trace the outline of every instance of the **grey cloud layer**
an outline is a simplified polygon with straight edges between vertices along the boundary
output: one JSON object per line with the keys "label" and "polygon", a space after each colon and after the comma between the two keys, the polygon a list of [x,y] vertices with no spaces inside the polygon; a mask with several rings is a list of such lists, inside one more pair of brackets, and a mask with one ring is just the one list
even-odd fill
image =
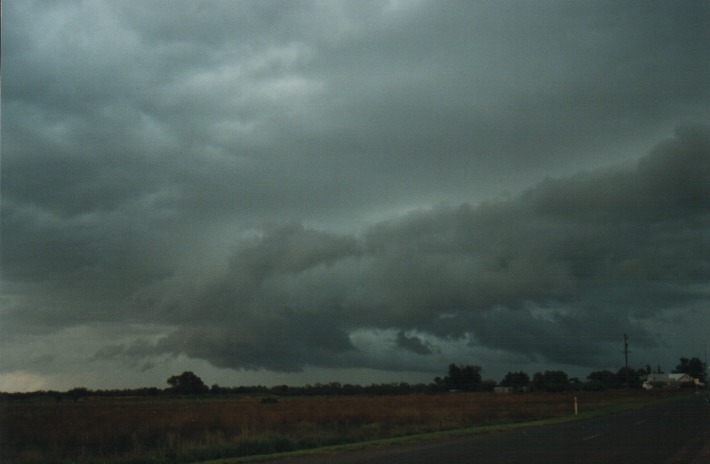
{"label": "grey cloud layer", "polygon": [[353,330],[380,329],[392,332],[391,345],[418,358],[438,354],[437,337],[563,362],[600,363],[608,347],[603,343],[571,351],[572,338],[605,339],[604,319],[653,345],[643,325],[666,310],[687,310],[707,301],[708,253],[708,128],[682,124],[676,136],[633,164],[676,123],[704,118],[710,103],[708,2],[597,2],[587,5],[564,2],[351,2],[347,1],[79,2],[8,1],[3,8],[2,212],[2,330],[11,338],[90,323],[150,323],[174,329],[161,340],[99,350],[98,359],[182,352],[224,366],[296,371],[306,365],[416,368],[370,358],[353,339]]}
{"label": "grey cloud layer", "polygon": [[404,332],[414,330],[444,339],[469,339],[472,343],[554,362],[591,366],[604,365],[610,345],[618,349],[618,332],[632,333],[637,346],[653,346],[656,342],[642,322],[655,319],[670,305],[685,307],[707,303],[710,272],[710,129],[689,126],[641,160],[636,169],[599,171],[544,182],[514,199],[474,207],[466,205],[425,210],[372,227],[361,240],[294,226],[278,229],[239,250],[231,259],[228,273],[200,291],[192,304],[174,311],[181,316],[173,321],[184,326],[158,344],[156,349],[208,359],[219,366],[297,370],[305,365],[366,366],[371,361],[358,355],[347,334],[361,328],[400,330],[394,343],[401,348],[423,356],[433,353],[432,345]]}
{"label": "grey cloud layer", "polygon": [[[340,220],[339,211],[380,203],[449,201],[474,194],[498,192],[495,179],[512,177],[524,185],[530,177],[557,169],[566,172],[593,149],[604,165],[605,148],[630,132],[667,123],[680,111],[690,119],[703,114],[710,68],[703,54],[708,33],[700,21],[707,7],[699,2],[680,9],[648,2],[624,8],[614,4],[593,8],[549,8],[511,3],[495,8],[487,4],[441,6],[425,2],[401,14],[389,13],[381,4],[338,3],[318,9],[308,3],[256,2],[169,6],[160,3],[78,4],[47,5],[35,12],[29,2],[9,5],[4,92],[6,147],[6,170],[32,174],[5,178],[12,197],[74,213],[116,208],[123,204],[156,197],[163,205],[212,219],[230,214],[301,220],[303,216],[323,215]],[[33,21],[47,26],[42,34],[24,35]]]}

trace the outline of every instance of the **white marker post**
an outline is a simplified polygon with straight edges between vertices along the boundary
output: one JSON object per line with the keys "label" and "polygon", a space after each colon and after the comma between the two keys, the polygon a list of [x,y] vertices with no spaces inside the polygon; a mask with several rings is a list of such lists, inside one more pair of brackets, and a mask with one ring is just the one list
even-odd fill
{"label": "white marker post", "polygon": [[574,398],[574,412],[575,416],[578,416],[578,401],[576,395]]}

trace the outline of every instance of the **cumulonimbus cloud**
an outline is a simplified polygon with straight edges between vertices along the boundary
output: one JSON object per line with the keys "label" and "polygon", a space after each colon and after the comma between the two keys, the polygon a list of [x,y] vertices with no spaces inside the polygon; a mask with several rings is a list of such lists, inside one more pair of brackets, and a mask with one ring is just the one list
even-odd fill
{"label": "cumulonimbus cloud", "polygon": [[[347,335],[355,329],[399,329],[396,345],[423,356],[433,353],[430,346],[403,331],[412,329],[438,337],[459,338],[472,334],[476,343],[493,348],[537,355],[553,361],[591,365],[603,358],[609,336],[608,321],[614,320],[615,329],[635,332],[637,343],[653,345],[653,340],[636,321],[651,318],[674,301],[688,302],[703,297],[698,291],[710,276],[710,247],[706,239],[710,221],[710,131],[704,127],[685,127],[671,140],[660,145],[632,170],[604,170],[544,182],[514,199],[476,206],[442,207],[421,211],[374,226],[361,238],[332,234],[292,225],[277,230],[235,252],[228,272],[221,280],[206,287],[187,312],[190,322],[158,345],[163,349],[206,359],[220,366],[295,370],[309,364],[336,366],[341,354],[355,350]],[[578,340],[588,340],[582,351]]]}

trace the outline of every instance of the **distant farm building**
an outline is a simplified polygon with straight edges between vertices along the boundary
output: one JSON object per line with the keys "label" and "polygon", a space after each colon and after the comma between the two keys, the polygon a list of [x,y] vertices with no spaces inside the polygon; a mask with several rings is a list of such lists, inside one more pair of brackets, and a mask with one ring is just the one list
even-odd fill
{"label": "distant farm building", "polygon": [[669,374],[661,373],[651,373],[646,376],[643,382],[642,387],[647,390],[656,389],[671,389],[691,386],[702,387],[705,385],[697,379],[687,374],[681,373],[673,373]]}

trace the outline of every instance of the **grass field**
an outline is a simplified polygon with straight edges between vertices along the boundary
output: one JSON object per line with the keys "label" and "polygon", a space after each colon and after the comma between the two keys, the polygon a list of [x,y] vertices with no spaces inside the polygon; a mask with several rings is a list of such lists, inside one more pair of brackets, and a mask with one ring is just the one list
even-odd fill
{"label": "grass field", "polygon": [[652,400],[659,396],[637,391],[615,391],[611,392],[580,392],[497,395],[489,393],[457,393],[429,395],[375,396],[295,397],[282,398],[275,402],[263,402],[260,397],[127,399],[88,399],[76,402],[11,402],[3,405],[1,422],[6,428],[0,443],[2,463],[150,463],[185,462],[286,451],[482,425],[517,422],[573,415],[573,398],[577,396],[580,414]]}

